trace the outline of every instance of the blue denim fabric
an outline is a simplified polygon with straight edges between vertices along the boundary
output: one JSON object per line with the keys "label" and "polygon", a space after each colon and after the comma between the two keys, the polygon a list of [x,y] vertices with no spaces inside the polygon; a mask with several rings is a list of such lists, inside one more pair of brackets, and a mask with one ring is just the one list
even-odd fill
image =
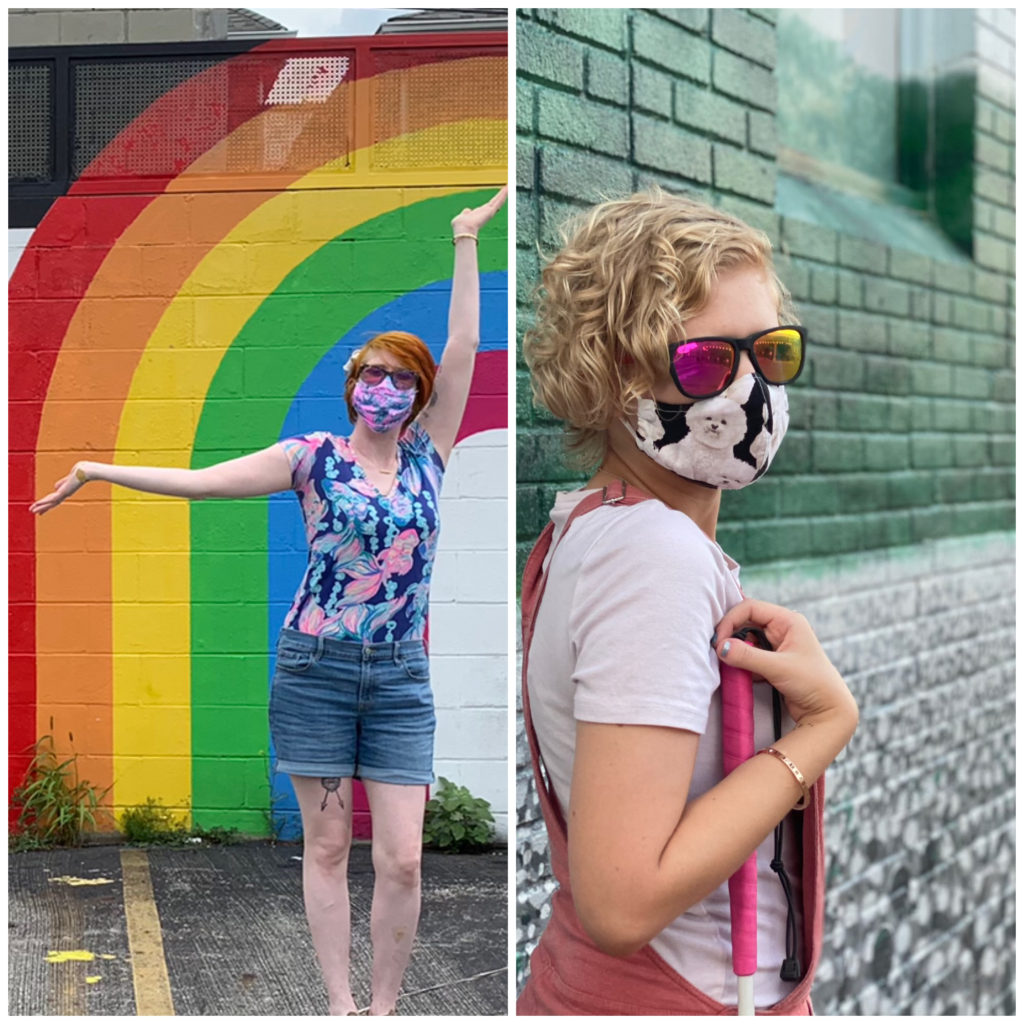
{"label": "blue denim fabric", "polygon": [[400,784],[432,784],[435,718],[427,657],[422,640],[374,644],[320,637],[284,627],[278,638],[276,666],[270,698],[270,728],[277,760],[277,770],[287,774],[316,777],[351,777]]}

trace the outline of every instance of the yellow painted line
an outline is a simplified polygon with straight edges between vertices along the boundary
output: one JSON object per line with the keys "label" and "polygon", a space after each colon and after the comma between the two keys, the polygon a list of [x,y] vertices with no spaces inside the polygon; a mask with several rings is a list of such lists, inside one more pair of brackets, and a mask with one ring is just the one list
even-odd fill
{"label": "yellow painted line", "polygon": [[47,881],[51,883],[59,883],[71,886],[100,885],[113,883],[115,879],[110,879],[103,877],[99,877],[90,879],[73,876],[60,876],[51,878]]}
{"label": "yellow painted line", "polygon": [[175,1015],[163,946],[160,921],[154,897],[146,851],[125,849],[120,854],[122,870],[125,914],[132,967],[137,1016]]}
{"label": "yellow painted line", "polygon": [[71,950],[69,951],[49,951],[45,959],[47,963],[60,963],[76,961],[84,961],[86,962],[94,960],[94,954],[86,950]]}

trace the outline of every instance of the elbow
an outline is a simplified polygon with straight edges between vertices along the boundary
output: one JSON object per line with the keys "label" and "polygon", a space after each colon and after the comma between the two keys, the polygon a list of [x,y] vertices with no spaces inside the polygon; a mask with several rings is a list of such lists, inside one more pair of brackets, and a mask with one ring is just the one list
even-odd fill
{"label": "elbow", "polygon": [[448,344],[454,343],[455,346],[469,352],[474,352],[478,351],[480,343],[479,333],[472,333],[455,329],[450,332],[447,340]]}
{"label": "elbow", "polygon": [[636,913],[635,909],[607,904],[601,907],[589,906],[577,899],[575,903],[577,915],[584,932],[601,952],[617,958],[627,958],[642,949],[656,935],[658,930]]}

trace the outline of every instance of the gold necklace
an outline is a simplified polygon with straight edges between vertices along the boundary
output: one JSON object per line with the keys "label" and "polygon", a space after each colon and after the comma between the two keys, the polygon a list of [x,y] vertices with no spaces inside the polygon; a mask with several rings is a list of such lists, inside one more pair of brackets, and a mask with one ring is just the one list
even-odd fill
{"label": "gold necklace", "polygon": [[364,454],[354,447],[350,441],[350,447],[360,461],[360,465],[364,470],[368,468],[383,475],[393,475],[397,473],[399,466],[398,458],[396,453],[394,469],[385,469],[374,464],[369,461]]}

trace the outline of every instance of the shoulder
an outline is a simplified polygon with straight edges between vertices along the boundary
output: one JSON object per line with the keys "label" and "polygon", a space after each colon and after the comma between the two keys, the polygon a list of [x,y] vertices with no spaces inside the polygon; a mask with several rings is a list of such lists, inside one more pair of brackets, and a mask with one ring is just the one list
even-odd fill
{"label": "shoulder", "polygon": [[293,474],[293,482],[299,476],[308,477],[317,461],[317,454],[327,445],[334,447],[334,436],[324,430],[311,433],[289,437],[277,442],[288,458]]}
{"label": "shoulder", "polygon": [[589,568],[631,567],[636,572],[664,577],[680,569],[708,574],[712,577],[727,571],[724,555],[718,547],[688,516],[654,499],[633,505],[604,505],[579,518],[566,537],[582,556],[582,563]]}
{"label": "shoulder", "polygon": [[318,449],[323,446],[324,442],[328,440],[333,441],[333,437],[329,432],[323,431],[317,431],[301,435],[297,435],[283,439],[278,443],[287,448],[300,449]]}

